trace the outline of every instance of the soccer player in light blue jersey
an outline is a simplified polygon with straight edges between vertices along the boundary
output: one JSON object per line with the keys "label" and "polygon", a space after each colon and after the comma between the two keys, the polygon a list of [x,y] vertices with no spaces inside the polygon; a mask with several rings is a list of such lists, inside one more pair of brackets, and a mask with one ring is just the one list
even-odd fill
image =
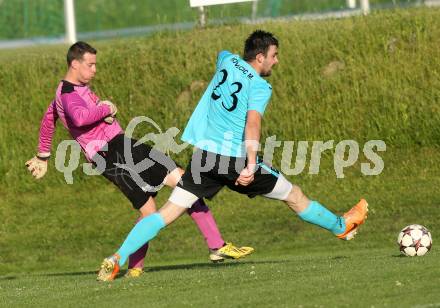
{"label": "soccer player in light blue jersey", "polygon": [[118,251],[103,262],[97,279],[104,281],[113,280],[122,265],[126,262],[128,256],[157,235],[160,230],[178,218],[199,198],[211,198],[225,186],[236,192],[253,197],[259,195],[269,198],[283,201],[303,220],[321,227],[331,232],[338,238],[345,240],[351,240],[367,217],[368,203],[363,199],[343,216],[336,215],[318,202],[309,200],[298,185],[294,185],[275,169],[260,160],[257,155],[259,144],[262,118],[272,93],[272,87],[263,77],[270,76],[272,69],[278,62],[278,40],[269,32],[257,30],[248,37],[245,43],[243,58],[227,51],[220,52],[217,58],[215,74],[192,115],[185,129],[182,139],[197,147],[181,181],[173,191],[167,203],[157,212],[142,219],[132,230]]}

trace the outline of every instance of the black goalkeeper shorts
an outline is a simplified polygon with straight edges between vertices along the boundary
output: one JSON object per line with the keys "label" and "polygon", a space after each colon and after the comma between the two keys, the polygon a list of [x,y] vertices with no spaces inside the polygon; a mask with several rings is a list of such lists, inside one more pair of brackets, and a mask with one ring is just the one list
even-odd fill
{"label": "black goalkeeper shorts", "polygon": [[[130,201],[135,209],[139,209],[147,202],[150,197],[155,197],[162,186],[166,176],[177,167],[176,163],[168,156],[162,152],[158,151],[143,143],[135,146],[137,140],[128,138],[123,134],[115,136],[109,143],[107,151],[99,151],[93,158],[95,165],[99,166],[97,159],[105,159],[105,169],[102,174],[106,178],[118,187],[121,191]],[[127,149],[124,153],[124,145],[127,144]]]}

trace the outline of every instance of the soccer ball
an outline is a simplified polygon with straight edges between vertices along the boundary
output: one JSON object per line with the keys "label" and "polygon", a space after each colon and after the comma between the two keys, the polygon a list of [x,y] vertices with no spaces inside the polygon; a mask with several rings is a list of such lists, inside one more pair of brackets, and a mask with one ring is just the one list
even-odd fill
{"label": "soccer ball", "polygon": [[431,234],[428,229],[421,225],[416,224],[412,224],[402,229],[399,234],[397,240],[401,253],[406,256],[422,256],[426,254],[430,250],[432,246],[432,239]]}

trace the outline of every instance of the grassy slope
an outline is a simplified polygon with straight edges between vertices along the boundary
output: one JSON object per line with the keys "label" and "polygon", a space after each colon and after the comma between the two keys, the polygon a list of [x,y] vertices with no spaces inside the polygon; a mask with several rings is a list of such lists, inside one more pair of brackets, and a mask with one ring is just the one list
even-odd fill
{"label": "grassy slope", "polygon": [[[6,218],[0,227],[1,265],[1,273],[43,270],[62,270],[68,267],[94,267],[101,257],[114,250],[129,230],[135,218],[135,213],[131,211],[128,201],[103,179],[96,177],[57,187],[43,187],[44,191],[17,195],[8,194],[1,208],[1,217]],[[313,198],[319,200],[337,212],[345,210],[361,196],[366,197],[371,206],[370,218],[362,233],[360,242],[363,247],[394,247],[398,231],[406,225],[412,223],[424,224],[433,231],[435,237],[439,224],[436,218],[440,201],[437,191],[440,180],[438,176],[440,162],[434,150],[410,151],[389,150],[385,156],[385,171],[379,177],[360,176],[358,165],[347,169],[346,178],[337,180],[327,158],[322,166],[320,175],[304,175],[293,179]],[[331,249],[336,250],[346,244],[334,240],[324,231],[303,223],[281,204],[261,198],[249,199],[224,190],[210,204],[225,239],[282,254],[300,248],[311,250]],[[201,258],[206,254],[205,245],[195,226],[188,217],[184,217],[160,234],[160,239],[152,244],[151,261],[185,258],[191,255]],[[169,190],[159,193],[159,204],[163,203],[169,194]]]}
{"label": "grassy slope", "polygon": [[[128,303],[139,304],[146,293],[157,306],[220,303],[220,298],[244,298],[262,306],[266,304],[329,305],[364,303],[368,305],[394,304],[402,298],[406,300],[403,305],[438,303],[438,253],[434,250],[427,258],[417,259],[396,258],[395,239],[400,228],[411,223],[422,223],[432,230],[435,250],[440,199],[438,194],[440,159],[437,154],[438,138],[438,58],[439,10],[402,12],[347,20],[264,25],[282,38],[281,63],[271,79],[275,92],[264,122],[264,135],[277,134],[279,140],[322,140],[350,138],[361,141],[376,138],[386,140],[385,169],[379,177],[361,176],[359,164],[346,170],[346,178],[336,180],[330,154],[324,156],[319,175],[302,174],[291,179],[302,186],[309,195],[340,213],[364,195],[371,204],[370,218],[356,241],[348,243],[337,242],[326,232],[301,222],[282,205],[259,198],[251,200],[224,191],[210,203],[225,239],[256,247],[258,253],[252,263],[215,269],[206,265],[204,242],[187,216],[162,233],[152,246],[150,260],[152,267],[166,266],[136,282],[119,281],[110,286],[94,284],[92,271],[103,257],[115,249],[130,228],[135,216],[128,203],[114,188],[99,177],[85,177],[79,170],[75,173],[73,185],[66,185],[52,164],[50,172],[40,183],[32,181],[22,165],[33,153],[40,117],[52,95],[52,89],[62,75],[63,47],[28,50],[18,61],[15,54],[2,51],[0,78],[2,84],[0,112],[1,153],[0,206],[0,275],[0,290],[3,303],[40,304],[80,303],[108,304],[119,298]],[[201,92],[197,90],[189,93],[190,100],[175,103],[178,96],[189,88],[193,80],[207,80],[212,72],[213,53],[225,47],[238,52],[241,40],[252,29],[246,25],[186,33],[159,35],[151,39],[98,43],[100,70],[94,86],[102,97],[113,96],[120,107],[122,124],[137,115],[151,115],[164,128],[172,126],[182,127]],[[322,68],[335,58],[345,63],[345,69],[327,78],[321,74]],[[60,128],[54,144],[67,136]],[[208,39],[220,31],[226,32],[222,39]],[[159,195],[159,205],[170,194],[167,190]],[[336,278],[338,291],[329,290]],[[229,279],[238,278],[239,289]],[[190,287],[198,283],[211,289]],[[233,302],[237,306],[247,306],[247,302]],[[36,272],[26,279],[21,273]],[[186,295],[189,287],[196,300]],[[347,267],[353,275],[346,279]],[[111,287],[119,291],[110,295]],[[391,39],[394,50],[388,49]],[[178,281],[192,282],[188,286]],[[178,43],[180,48],[169,49]]]}
{"label": "grassy slope", "polygon": [[[382,139],[391,147],[439,146],[440,142],[440,115],[438,102],[440,98],[440,51],[438,47],[440,34],[439,10],[411,10],[349,19],[314,22],[274,23],[261,26],[276,33],[281,39],[280,57],[281,62],[270,80],[274,87],[274,95],[263,122],[263,139],[273,134],[280,140],[333,140],[354,139],[361,143],[371,139]],[[212,75],[216,52],[226,48],[239,53],[243,39],[255,26],[235,26],[171,34],[162,34],[147,38],[97,43],[99,72],[92,86],[102,98],[110,98],[117,103],[121,111],[119,119],[124,127],[134,116],[149,115],[164,129],[175,126],[182,130],[204,87],[194,87],[196,81],[207,82]],[[25,50],[18,58],[13,51],[1,51],[0,90],[0,130],[2,136],[0,170],[5,176],[0,179],[3,188],[17,192],[38,189],[22,168],[22,164],[34,150],[41,115],[53,97],[53,91],[65,71],[64,60],[65,46]],[[55,139],[55,144],[68,136],[61,128]],[[55,176],[49,175],[46,181],[51,184],[60,183]],[[177,159],[183,164],[189,155],[180,155]],[[138,132],[145,133],[146,127]]]}

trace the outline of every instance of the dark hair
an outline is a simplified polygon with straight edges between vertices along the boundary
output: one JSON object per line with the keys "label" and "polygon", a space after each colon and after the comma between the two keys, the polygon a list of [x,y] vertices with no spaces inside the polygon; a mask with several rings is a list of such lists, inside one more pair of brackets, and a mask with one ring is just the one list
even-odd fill
{"label": "dark hair", "polygon": [[261,30],[256,30],[247,38],[245,42],[243,59],[246,61],[250,61],[254,60],[259,53],[262,53],[266,57],[268,50],[271,45],[274,45],[278,47],[278,41],[272,33]]}
{"label": "dark hair", "polygon": [[73,60],[82,60],[85,53],[97,54],[97,50],[93,48],[93,47],[86,43],[81,41],[78,41],[70,47],[67,53],[67,62],[68,66],[70,66]]}

